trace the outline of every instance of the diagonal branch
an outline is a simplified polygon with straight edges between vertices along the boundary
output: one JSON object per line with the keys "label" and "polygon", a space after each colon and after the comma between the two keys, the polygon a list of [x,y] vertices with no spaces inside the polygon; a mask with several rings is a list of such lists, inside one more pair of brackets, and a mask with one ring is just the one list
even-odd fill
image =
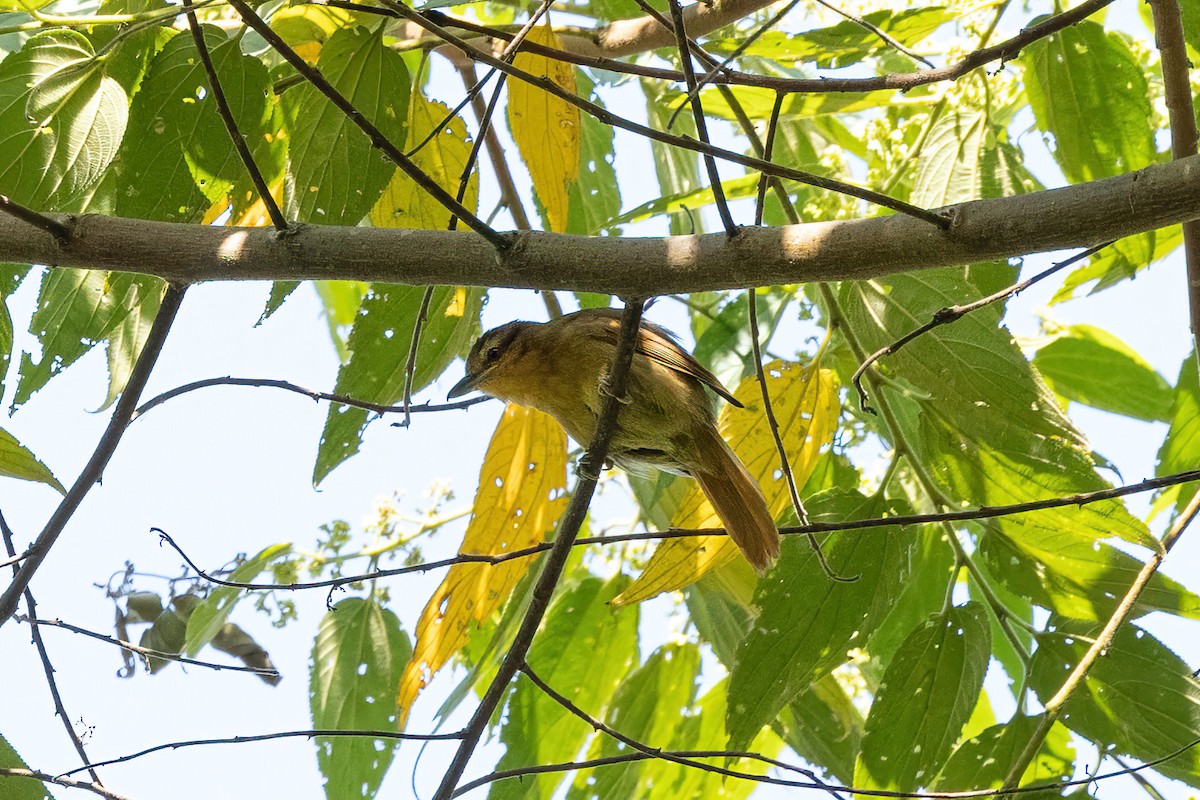
{"label": "diagonal branch", "polygon": [[99,784],[76,780],[37,770],[17,768],[0,768],[0,778],[24,778],[65,787],[87,791],[107,800],[131,800],[128,796],[116,793]]}
{"label": "diagonal branch", "polygon": [[15,613],[18,600],[63,530],[89,491],[99,480],[131,420],[139,398],[158,358],[186,291],[186,286],[170,284],[167,288],[144,345],[104,433],[90,459],[35,541],[29,548],[26,560],[22,562],[11,583],[0,597],[0,627]]}
{"label": "diagonal branch", "polygon": [[69,242],[72,233],[70,225],[62,220],[47,216],[26,207],[12,200],[4,195],[0,195],[0,211],[14,218],[52,235],[60,246]]}
{"label": "diagonal branch", "polygon": [[644,303],[641,299],[627,299],[622,317],[618,343],[606,382],[606,390],[592,441],[579,464],[577,484],[569,506],[560,520],[557,534],[533,590],[529,607],[509,649],[471,719],[463,731],[461,743],[432,800],[449,800],[453,793],[493,713],[498,707],[511,681],[524,662],[569,558],[577,536],[587,514],[600,470],[606,458],[610,439],[615,431],[620,407],[625,398],[626,386]]}

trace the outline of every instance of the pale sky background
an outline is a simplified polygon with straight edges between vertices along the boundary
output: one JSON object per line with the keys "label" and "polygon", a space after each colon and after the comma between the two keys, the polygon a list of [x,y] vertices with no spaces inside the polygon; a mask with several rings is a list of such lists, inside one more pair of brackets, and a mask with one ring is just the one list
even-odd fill
{"label": "pale sky background", "polygon": [[[468,506],[484,449],[500,412],[499,402],[449,414],[417,415],[408,431],[378,421],[369,428],[361,453],[339,468],[314,492],[309,478],[327,406],[270,389],[218,388],[193,393],[157,408],[130,428],[103,478],[76,515],[33,583],[40,615],[111,632],[114,608],[98,588],[129,559],[144,573],[179,574],[180,559],[148,532],[153,525],[166,529],[200,565],[216,568],[239,552],[253,553],[278,541],[311,546],[321,524],[341,518],[357,526],[381,497],[403,490],[402,510],[424,507],[423,493],[434,481],[450,481],[459,496],[450,508]],[[280,631],[246,605],[233,618],[267,649],[285,679],[273,689],[250,675],[173,666],[155,677],[116,678],[122,660],[116,648],[49,628],[44,632],[67,708],[94,760],[109,758],[167,741],[308,728],[308,659],[325,592],[297,593],[301,619]],[[267,284],[209,284],[190,289],[145,397],[196,379],[225,375],[286,379],[307,387],[332,390],[338,366],[314,292],[305,286],[265,326],[253,328],[268,293]],[[159,753],[101,772],[110,787],[137,800],[261,797],[322,798],[313,745],[305,739]],[[1190,345],[1182,258],[1176,255],[1117,288],[1052,310],[1061,323],[1088,322],[1106,328],[1137,350],[1173,383]],[[101,347],[55,379],[3,425],[69,485],[91,453],[109,415],[86,413],[101,404],[107,383]],[[0,711],[0,729],[33,767],[60,772],[78,764],[54,711],[26,626],[10,623],[0,630],[0,684],[10,688]],[[1073,405],[1070,413],[1098,450],[1120,467],[1126,484],[1150,477],[1166,425],[1135,422]],[[36,535],[60,497],[44,486],[0,479],[0,503],[22,546]],[[646,144],[617,132],[624,209],[658,196]],[[444,572],[390,580],[393,607],[410,633],[425,601]],[[484,314],[485,328],[519,316],[543,320],[542,303],[529,292],[495,292]],[[1191,664],[1200,664],[1196,623],[1156,617],[1145,623]],[[1031,289],[1009,304],[1008,323],[1018,335],[1033,335],[1038,312],[1058,284]],[[402,744],[380,796],[408,798],[419,744]],[[10,303],[17,332],[16,349],[38,351],[26,329],[38,282],[30,278]],[[1196,590],[1193,570],[1200,548],[1193,533],[1185,536],[1164,571]],[[430,744],[416,779],[423,797],[431,795],[454,743]],[[411,730],[421,730],[459,674],[448,668],[414,710]],[[1062,181],[1036,133],[1020,138],[1030,166],[1047,185]],[[667,632],[669,599],[647,608],[643,657]],[[645,119],[640,93],[621,90],[613,107],[633,119]],[[673,303],[659,303],[648,316],[684,333],[684,319]],[[426,551],[432,557],[456,549],[464,524],[449,527]],[[1137,789],[1126,779],[1099,787],[1100,798],[1127,797]],[[460,365],[418,398],[440,400],[461,371]],[[796,338],[777,337],[772,348],[788,356],[803,345],[795,324]],[[502,749],[485,747],[471,775],[488,770]],[[1190,796],[1188,788],[1154,778],[1172,800]],[[480,208],[489,211],[496,199],[492,181],[485,176]],[[1026,276],[1055,260],[1041,255],[1026,261]],[[443,99],[456,100],[462,90],[442,76]],[[1113,9],[1140,29],[1131,2]],[[630,232],[658,235],[665,227],[655,222]],[[1009,30],[1031,15],[1014,12],[1006,22]],[[1004,692],[994,678],[988,680],[994,703]],[[604,507],[621,514],[620,500],[604,498]],[[753,219],[744,204],[735,207],[743,224]],[[16,383],[14,371],[7,381],[6,408]],[[144,588],[165,591],[165,585],[145,579]],[[85,795],[56,788],[58,797]],[[766,788],[755,797],[783,796]],[[222,660],[207,649],[201,658]]]}

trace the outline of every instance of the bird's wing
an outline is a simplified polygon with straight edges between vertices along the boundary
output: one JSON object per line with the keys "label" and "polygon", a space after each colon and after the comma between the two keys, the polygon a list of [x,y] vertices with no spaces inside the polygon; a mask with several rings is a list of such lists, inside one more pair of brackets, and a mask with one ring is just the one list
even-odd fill
{"label": "bird's wing", "polygon": [[[744,407],[721,383],[717,378],[681,346],[672,332],[653,323],[643,322],[640,327],[636,350],[658,364],[695,379],[707,386],[732,405],[739,408]],[[605,319],[606,325],[597,326],[599,335],[612,343],[614,347],[618,344],[621,313],[618,309],[605,308],[576,313]]]}

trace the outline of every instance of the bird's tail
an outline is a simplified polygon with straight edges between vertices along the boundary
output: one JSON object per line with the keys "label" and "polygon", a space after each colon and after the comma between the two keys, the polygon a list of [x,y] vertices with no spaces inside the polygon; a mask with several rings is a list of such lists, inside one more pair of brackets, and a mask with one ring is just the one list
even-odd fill
{"label": "bird's tail", "polygon": [[726,527],[728,533],[746,558],[759,574],[765,573],[778,559],[780,551],[780,537],[759,485],[717,432],[713,428],[710,435],[705,435],[696,443],[698,463],[689,466],[690,470]]}

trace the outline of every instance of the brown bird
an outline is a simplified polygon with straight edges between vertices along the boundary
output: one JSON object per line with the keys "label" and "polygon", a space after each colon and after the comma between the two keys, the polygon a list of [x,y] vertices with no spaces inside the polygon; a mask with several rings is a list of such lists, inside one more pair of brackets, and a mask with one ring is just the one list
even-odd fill
{"label": "brown bird", "polygon": [[[618,416],[618,427],[610,443],[609,458],[624,469],[636,471],[645,466],[695,478],[743,554],[760,574],[770,568],[779,556],[779,535],[760,488],[718,432],[705,386],[739,408],[743,406],[713,376],[679,345],[672,333],[659,326],[642,322],[628,380],[627,399]],[[587,445],[593,437],[602,400],[601,391],[618,343],[620,312],[614,309],[587,309],[544,323],[513,321],[484,333],[474,345],[466,361],[466,376],[451,389],[447,397],[454,398],[476,390],[506,401],[535,408],[554,416],[574,440]]]}

